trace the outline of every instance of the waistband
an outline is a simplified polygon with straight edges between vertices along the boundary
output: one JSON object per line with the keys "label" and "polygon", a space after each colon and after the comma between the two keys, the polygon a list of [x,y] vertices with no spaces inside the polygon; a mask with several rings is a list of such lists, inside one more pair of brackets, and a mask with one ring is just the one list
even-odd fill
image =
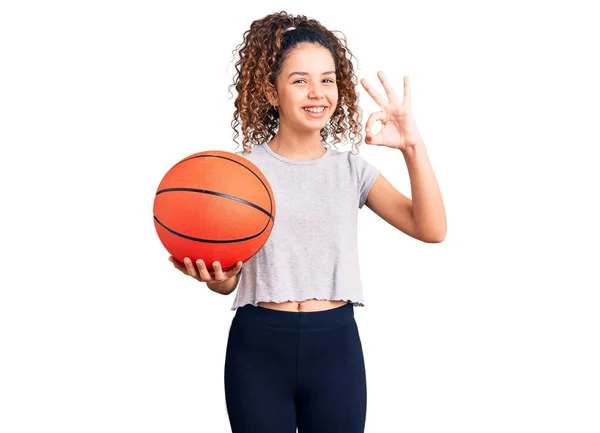
{"label": "waistband", "polygon": [[284,328],[298,329],[299,328],[316,328],[343,324],[350,321],[354,318],[354,307],[352,303],[348,301],[345,305],[331,309],[319,311],[301,312],[303,311],[295,312],[276,310],[250,304],[237,308],[234,320],[242,323],[247,322]]}

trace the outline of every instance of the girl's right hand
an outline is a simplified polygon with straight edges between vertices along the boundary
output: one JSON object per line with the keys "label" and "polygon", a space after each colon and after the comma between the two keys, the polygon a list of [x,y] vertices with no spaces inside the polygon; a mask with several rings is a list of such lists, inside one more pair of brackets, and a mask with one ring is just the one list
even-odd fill
{"label": "girl's right hand", "polygon": [[223,271],[220,264],[217,260],[212,264],[214,271],[210,272],[202,260],[198,259],[194,265],[189,257],[185,257],[183,263],[179,261],[170,255],[169,260],[179,271],[196,279],[199,281],[209,284],[223,283],[229,279],[235,277],[241,270],[243,265],[243,261],[238,261],[235,267],[228,271],[224,272]]}

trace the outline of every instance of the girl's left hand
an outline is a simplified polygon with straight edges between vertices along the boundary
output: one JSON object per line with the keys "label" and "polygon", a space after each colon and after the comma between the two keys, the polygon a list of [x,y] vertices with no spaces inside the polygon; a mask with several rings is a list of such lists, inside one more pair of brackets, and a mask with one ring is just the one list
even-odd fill
{"label": "girl's left hand", "polygon": [[[410,92],[408,76],[404,76],[404,97],[402,103],[397,97],[391,85],[381,70],[378,75],[389,100],[388,101],[381,95],[368,83],[366,79],[361,79],[361,83],[368,93],[383,110],[371,114],[368,119],[365,127],[366,133],[365,143],[390,147],[403,151],[409,148],[423,143],[418,130],[412,113]],[[372,135],[371,131],[373,124],[378,121],[382,124],[381,130],[376,135]]]}

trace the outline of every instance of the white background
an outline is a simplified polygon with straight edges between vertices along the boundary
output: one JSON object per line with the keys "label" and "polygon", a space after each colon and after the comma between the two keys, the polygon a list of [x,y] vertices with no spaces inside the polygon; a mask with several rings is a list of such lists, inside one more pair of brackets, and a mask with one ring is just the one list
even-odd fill
{"label": "white background", "polygon": [[[358,241],[366,307],[355,311],[366,360],[368,390],[367,433],[600,432],[600,307],[598,206],[599,84],[597,15],[583,2],[451,2],[411,1],[368,2],[351,7],[348,2],[307,1],[300,6],[287,1],[211,2],[210,9],[192,1],[3,2],[0,8],[0,173],[2,186],[0,304],[0,432],[230,432],[224,397],[223,369],[234,295],[223,297],[174,269],[156,234],[152,217],[153,196],[163,175],[178,160],[193,153],[213,149],[236,151],[230,124],[234,107],[228,91],[234,72],[231,54],[254,19],[282,10],[315,18],[331,29],[343,31],[358,62],[357,76],[378,84],[376,70],[384,70],[400,95],[403,76],[409,75],[415,116],[443,195],[449,228],[444,243],[426,244],[398,232],[365,207],[360,212]],[[410,183],[403,157],[399,151],[363,144],[359,154],[377,167],[401,191],[410,197]],[[378,107],[360,88],[364,121]]]}

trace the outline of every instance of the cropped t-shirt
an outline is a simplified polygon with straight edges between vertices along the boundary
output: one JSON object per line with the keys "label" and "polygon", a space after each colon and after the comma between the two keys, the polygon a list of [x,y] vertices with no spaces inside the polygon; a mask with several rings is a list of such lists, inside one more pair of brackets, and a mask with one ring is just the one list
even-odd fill
{"label": "cropped t-shirt", "polygon": [[271,233],[262,248],[243,264],[236,286],[237,291],[231,310],[249,304],[256,306],[260,302],[298,302],[310,299],[325,300],[342,300],[364,307],[364,302],[358,256],[357,235],[358,210],[363,207],[379,171],[363,158],[350,152],[326,148],[325,154],[317,159],[304,161],[288,159],[274,152],[266,142],[251,148],[251,153],[234,152],[252,162],[265,176],[273,191],[276,214]]}

